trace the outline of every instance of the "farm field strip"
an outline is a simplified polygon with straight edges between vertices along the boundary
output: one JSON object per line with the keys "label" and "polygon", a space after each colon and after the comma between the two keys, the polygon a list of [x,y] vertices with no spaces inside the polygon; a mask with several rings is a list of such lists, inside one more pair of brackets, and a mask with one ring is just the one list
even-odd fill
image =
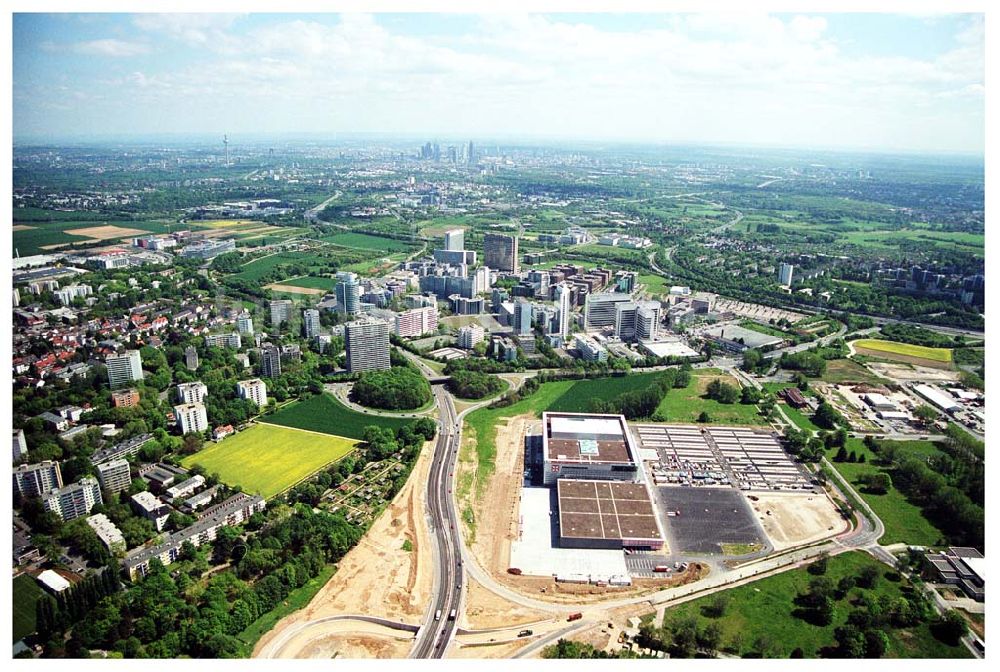
{"label": "farm field strip", "polygon": [[361,413],[348,408],[326,392],[302,401],[295,402],[264,418],[263,422],[273,425],[307,430],[330,435],[351,438],[359,440],[363,438],[364,427],[375,425],[395,430],[412,421],[413,419]]}
{"label": "farm field strip", "polygon": [[877,339],[860,339],[853,342],[855,347],[871,352],[862,354],[892,354],[928,360],[941,363],[948,363],[952,361],[952,350],[945,348],[937,348]]}

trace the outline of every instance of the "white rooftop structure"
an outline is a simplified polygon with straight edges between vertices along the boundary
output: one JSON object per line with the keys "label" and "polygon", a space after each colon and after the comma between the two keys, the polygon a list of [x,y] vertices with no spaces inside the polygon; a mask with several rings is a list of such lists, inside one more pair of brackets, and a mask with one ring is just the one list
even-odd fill
{"label": "white rooftop structure", "polygon": [[986,559],[985,557],[962,557],[961,559],[963,563],[985,583]]}
{"label": "white rooftop structure", "polygon": [[915,392],[942,410],[949,412],[961,409],[960,405],[949,395],[938,388],[930,385],[922,384],[914,387]]}
{"label": "white rooftop structure", "polygon": [[54,592],[58,593],[65,590],[71,586],[70,582],[61,575],[50,569],[42,571],[37,577],[37,580]]}
{"label": "white rooftop structure", "polygon": [[552,436],[569,434],[586,437],[598,436],[607,437],[622,438],[623,434],[620,420],[616,417],[612,418],[603,418],[590,416],[582,417],[552,416],[550,422]]}

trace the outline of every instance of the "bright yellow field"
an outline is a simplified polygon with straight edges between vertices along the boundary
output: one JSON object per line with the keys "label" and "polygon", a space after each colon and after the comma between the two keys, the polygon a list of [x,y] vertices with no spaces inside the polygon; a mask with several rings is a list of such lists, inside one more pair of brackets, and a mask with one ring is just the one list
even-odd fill
{"label": "bright yellow field", "polygon": [[274,425],[258,424],[183,459],[182,466],[189,467],[197,464],[204,467],[208,474],[217,473],[222,481],[231,485],[240,485],[246,492],[260,494],[267,499],[280,493],[351,452],[359,442],[353,439]]}
{"label": "bright yellow field", "polygon": [[876,339],[860,339],[854,342],[855,347],[864,348],[869,350],[920,358],[938,362],[947,363],[952,361],[952,350],[944,348],[936,348]]}

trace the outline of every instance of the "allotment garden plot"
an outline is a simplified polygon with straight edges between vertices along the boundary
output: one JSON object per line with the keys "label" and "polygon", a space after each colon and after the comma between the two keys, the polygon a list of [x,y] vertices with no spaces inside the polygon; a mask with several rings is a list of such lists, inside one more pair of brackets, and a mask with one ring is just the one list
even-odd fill
{"label": "allotment garden plot", "polygon": [[182,464],[186,467],[200,465],[210,474],[217,473],[222,481],[231,485],[239,485],[247,492],[258,493],[267,499],[280,493],[351,452],[358,442],[353,439],[267,424],[257,424],[252,427],[183,459]]}

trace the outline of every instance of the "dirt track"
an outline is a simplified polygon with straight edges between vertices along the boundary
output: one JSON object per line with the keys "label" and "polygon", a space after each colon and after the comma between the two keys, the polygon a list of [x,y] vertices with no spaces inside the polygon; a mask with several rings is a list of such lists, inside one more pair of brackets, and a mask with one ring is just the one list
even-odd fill
{"label": "dirt track", "polygon": [[812,542],[838,534],[846,529],[848,524],[826,496],[801,493],[756,493],[751,494],[759,501],[749,501],[776,551]]}
{"label": "dirt track", "polygon": [[[358,545],[345,556],[334,575],[305,608],[283,619],[257,643],[254,652],[256,658],[272,640],[280,639],[284,632],[321,617],[346,614],[362,614],[382,617],[415,625],[421,621],[429,599],[433,583],[433,558],[424,510],[424,498],[434,444],[425,444],[409,480]],[[297,635],[281,646],[280,657],[305,658],[327,655],[311,644],[331,633],[337,632],[343,627],[334,623],[309,628],[309,636]],[[406,539],[412,544],[412,551],[402,550]]]}

